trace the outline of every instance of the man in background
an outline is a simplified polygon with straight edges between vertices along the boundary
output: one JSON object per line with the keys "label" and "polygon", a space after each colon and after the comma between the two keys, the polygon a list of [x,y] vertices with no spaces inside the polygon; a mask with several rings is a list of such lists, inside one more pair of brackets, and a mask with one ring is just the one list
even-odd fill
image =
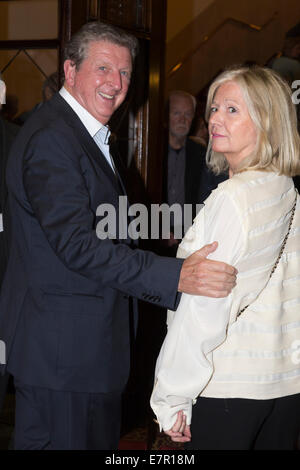
{"label": "man in background", "polygon": [[[5,105],[6,86],[0,75],[0,290],[6,269],[8,259],[10,236],[8,211],[7,198],[7,189],[5,175],[8,156],[12,143],[16,136],[19,128],[2,117],[1,112],[2,106]],[[3,376],[0,375],[0,411],[2,410],[7,388],[9,377],[7,373]]]}
{"label": "man in background", "polygon": [[[180,204],[183,213],[184,204],[191,204],[193,207],[193,217],[196,217],[196,204],[202,204],[209,195],[212,190],[216,188],[219,183],[227,178],[227,175],[222,175],[216,176],[207,168],[205,159],[206,151],[206,147],[188,137],[196,111],[197,102],[194,96],[184,91],[178,90],[170,92],[168,103],[169,120],[168,135],[168,149],[166,170],[166,193],[165,200],[170,206],[174,204]],[[175,227],[173,222],[171,238],[168,244],[175,253],[179,240],[174,234],[175,231],[179,233],[183,231],[183,220],[181,220],[181,227]]]}
{"label": "man in background", "polygon": [[287,80],[290,85],[296,80],[300,80],[300,35],[295,37],[286,37],[284,43],[282,51],[282,55],[274,59],[271,64],[271,68],[281,75],[283,78]]}
{"label": "man in background", "polygon": [[42,101],[38,103],[29,111],[25,111],[18,116],[14,121],[14,122],[20,126],[24,124],[26,120],[46,102],[58,91],[58,76],[57,72],[54,72],[45,79],[42,86]]}

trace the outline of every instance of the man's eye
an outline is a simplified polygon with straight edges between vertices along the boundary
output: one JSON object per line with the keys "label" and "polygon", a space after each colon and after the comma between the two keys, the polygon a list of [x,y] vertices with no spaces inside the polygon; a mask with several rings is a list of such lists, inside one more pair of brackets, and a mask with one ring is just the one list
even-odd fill
{"label": "man's eye", "polygon": [[127,78],[131,77],[130,76],[129,72],[127,71],[121,71],[121,75]]}
{"label": "man's eye", "polygon": [[104,71],[106,70],[106,67],[104,66],[99,66],[99,70]]}

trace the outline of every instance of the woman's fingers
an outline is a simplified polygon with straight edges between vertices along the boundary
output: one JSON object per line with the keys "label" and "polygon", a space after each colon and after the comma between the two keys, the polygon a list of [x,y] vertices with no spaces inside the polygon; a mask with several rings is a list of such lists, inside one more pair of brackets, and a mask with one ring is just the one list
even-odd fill
{"label": "woman's fingers", "polygon": [[183,412],[184,411],[180,411],[177,413],[177,417],[176,421],[171,429],[165,432],[171,439],[172,441],[177,442],[186,442],[190,441],[191,437],[190,428],[191,427],[186,425],[186,417]]}

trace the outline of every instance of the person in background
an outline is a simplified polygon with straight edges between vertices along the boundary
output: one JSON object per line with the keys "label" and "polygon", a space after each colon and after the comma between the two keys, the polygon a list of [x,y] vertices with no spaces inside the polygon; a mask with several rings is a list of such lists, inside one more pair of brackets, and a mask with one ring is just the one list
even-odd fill
{"label": "person in background", "polygon": [[[227,178],[227,174],[215,175],[206,167],[205,157],[206,147],[188,137],[196,110],[196,100],[194,96],[182,90],[175,90],[170,93],[168,103],[168,115],[169,119],[168,132],[168,145],[166,181],[165,186],[166,194],[165,199],[169,206],[175,204],[179,204],[183,210],[185,204],[191,204],[193,207],[193,218],[196,214],[196,205],[202,203],[213,189],[217,187],[218,183]],[[183,236],[183,220],[180,220],[179,226],[175,227],[173,221],[170,240],[167,245],[173,246],[174,255],[180,239],[173,234],[176,231]]]}
{"label": "person in background", "polygon": [[58,91],[58,87],[59,85],[58,80],[58,76],[57,72],[54,72],[45,79],[42,86],[42,101],[35,105],[31,110],[22,113],[13,121],[19,125],[23,125],[28,118],[46,102]]}
{"label": "person in background", "polygon": [[300,328],[299,313],[300,291],[300,201],[292,177],[300,174],[300,147],[295,108],[292,101],[290,87],[280,76],[268,68],[256,67],[241,67],[226,71],[216,78],[209,89],[207,104],[210,140],[207,163],[216,173],[229,168],[229,179],[212,192],[178,249],[178,257],[188,256],[209,239],[217,239],[219,248],[210,256],[235,265],[238,270],[237,284],[228,298],[212,299],[183,294],[176,312],[168,311],[168,331],[157,361],[151,404],[161,428],[175,441],[186,442],[186,449],[217,450],[295,450],[300,428],[300,355],[299,340]]}
{"label": "person in background", "polygon": [[296,80],[300,80],[300,35],[295,37],[286,37],[284,43],[281,55],[273,60],[270,67],[284,78],[290,85]]}
{"label": "person in background", "polygon": [[[274,59],[270,65],[270,67],[278,73],[292,86],[295,81],[299,81],[297,82],[300,83],[300,47],[299,24],[297,29],[294,30],[299,34],[288,36],[285,39],[282,54],[278,57]],[[296,105],[298,125],[298,132],[300,132],[300,107],[299,103],[295,103]],[[297,187],[298,191],[300,191],[300,176],[296,176],[294,179],[295,186]],[[293,91],[296,89],[292,87]]]}
{"label": "person in background", "polygon": [[43,83],[42,90],[42,101],[45,102],[51,99],[58,90],[59,88],[58,72],[54,72],[45,79]]}
{"label": "person in background", "polygon": [[[10,230],[7,197],[7,189],[5,175],[9,151],[19,129],[17,126],[3,118],[0,111],[0,289],[2,285],[3,280],[7,265],[9,252],[10,234]],[[2,410],[3,405],[7,389],[9,378],[9,374],[5,373],[4,377],[0,375],[0,410]],[[5,84],[0,75],[0,110],[5,103],[6,88]]]}
{"label": "person in background", "polygon": [[203,116],[200,115],[195,118],[195,123],[193,127],[192,134],[191,136],[190,134],[190,139],[200,144],[206,148],[208,144],[209,139],[208,130],[205,120]]}

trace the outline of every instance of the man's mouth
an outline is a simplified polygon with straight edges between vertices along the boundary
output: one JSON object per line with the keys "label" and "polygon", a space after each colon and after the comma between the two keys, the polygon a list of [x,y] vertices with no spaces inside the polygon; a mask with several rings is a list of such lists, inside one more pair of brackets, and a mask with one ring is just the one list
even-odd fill
{"label": "man's mouth", "polygon": [[104,98],[107,99],[112,100],[114,99],[114,95],[110,95],[102,92],[97,93]]}

